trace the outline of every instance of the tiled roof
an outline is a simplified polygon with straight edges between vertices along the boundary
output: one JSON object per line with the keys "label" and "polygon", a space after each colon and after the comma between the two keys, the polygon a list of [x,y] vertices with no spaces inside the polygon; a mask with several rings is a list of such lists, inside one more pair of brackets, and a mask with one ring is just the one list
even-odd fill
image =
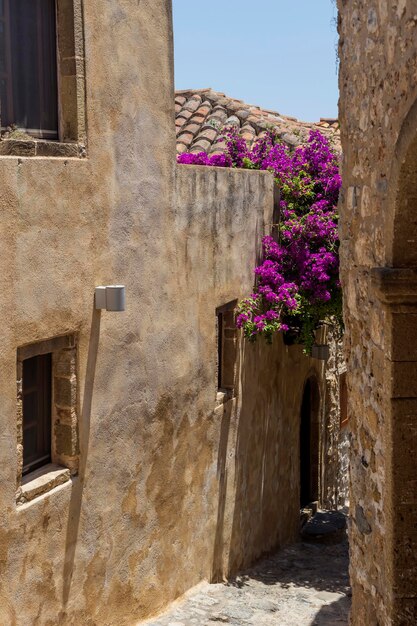
{"label": "tiled roof", "polygon": [[177,146],[177,153],[206,151],[209,155],[222,153],[224,149],[224,143],[217,141],[224,127],[234,125],[239,128],[242,135],[246,140],[249,146],[268,129],[272,127],[277,130],[280,137],[284,142],[291,146],[299,145],[308,135],[310,130],[319,130],[324,134],[332,137],[337,147],[340,143],[339,125],[337,119],[322,119],[316,123],[308,123],[300,121],[295,118],[281,115],[277,112],[260,108],[229,97],[222,93],[216,92],[211,89],[177,91],[175,99]]}

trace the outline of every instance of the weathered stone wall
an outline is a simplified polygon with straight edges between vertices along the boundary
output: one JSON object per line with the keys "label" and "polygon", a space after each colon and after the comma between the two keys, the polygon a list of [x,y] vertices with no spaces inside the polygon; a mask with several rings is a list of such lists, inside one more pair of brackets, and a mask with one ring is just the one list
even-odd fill
{"label": "weathered stone wall", "polygon": [[[173,118],[172,33],[170,3],[166,0],[91,0],[84,4],[86,60],[87,158],[0,157],[0,238],[2,257],[0,457],[0,623],[10,625],[128,625],[156,611],[202,579],[221,578],[271,548],[295,539],[299,521],[299,418],[304,381],[316,374],[324,397],[323,365],[304,357],[300,347],[285,347],[278,336],[273,345],[239,343],[234,399],[217,394],[216,308],[250,292],[260,239],[273,219],[273,181],[270,174],[175,166],[175,138]],[[64,406],[71,446],[56,462],[74,457],[73,474],[53,468],[49,491],[42,494],[27,483],[16,504],[16,476],[22,460],[18,439],[17,349],[63,336],[74,338],[69,368],[62,377],[70,392],[77,395],[75,404],[56,398],[57,412]],[[94,311],[94,286],[113,283],[127,285],[127,309],[124,314]]]}
{"label": "weathered stone wall", "polygon": [[348,425],[341,428],[340,397],[340,377],[347,370],[343,354],[342,342],[330,327],[326,335],[330,351],[330,357],[326,364],[325,375],[325,387],[324,412],[322,423],[323,458],[322,463],[323,480],[322,493],[322,505],[328,509],[335,509],[344,508],[348,503],[349,498],[348,479],[349,435],[349,429]]}
{"label": "weathered stone wall", "polygon": [[336,508],[342,509],[347,513],[350,501],[349,484],[349,470],[350,448],[350,426],[348,425],[339,430],[338,447],[338,472],[336,477],[336,499],[335,497]]}
{"label": "weathered stone wall", "polygon": [[340,115],[344,159],[343,174],[344,190],[341,204],[342,280],[345,294],[346,346],[350,411],[352,420],[351,487],[351,569],[353,592],[352,624],[359,625],[415,624],[417,612],[417,545],[415,508],[417,497],[415,474],[417,393],[415,377],[417,355],[415,279],[412,268],[416,266],[416,247],[415,190],[417,182],[416,147],[417,48],[416,44],[417,2],[413,0],[339,0],[340,60]]}

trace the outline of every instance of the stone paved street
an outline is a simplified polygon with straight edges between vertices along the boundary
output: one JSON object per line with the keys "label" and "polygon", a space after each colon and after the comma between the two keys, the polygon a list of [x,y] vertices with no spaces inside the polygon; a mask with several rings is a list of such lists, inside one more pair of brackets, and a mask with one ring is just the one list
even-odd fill
{"label": "stone paved street", "polygon": [[193,589],[183,598],[170,607],[168,612],[154,619],[141,623],[141,626],[217,626],[224,624],[239,626],[347,626],[350,606],[350,592],[348,578],[348,545],[344,542],[334,545],[322,545],[314,543],[302,543],[285,549],[274,556],[264,559],[229,583],[212,585],[204,583]]}

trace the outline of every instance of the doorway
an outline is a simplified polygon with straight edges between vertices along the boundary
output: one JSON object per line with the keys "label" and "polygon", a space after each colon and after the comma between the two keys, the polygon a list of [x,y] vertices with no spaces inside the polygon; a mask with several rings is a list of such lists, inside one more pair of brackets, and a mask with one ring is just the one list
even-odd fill
{"label": "doorway", "polygon": [[300,508],[306,507],[319,499],[319,418],[320,396],[318,383],[315,377],[310,377],[305,384],[301,406],[300,421],[300,492]]}

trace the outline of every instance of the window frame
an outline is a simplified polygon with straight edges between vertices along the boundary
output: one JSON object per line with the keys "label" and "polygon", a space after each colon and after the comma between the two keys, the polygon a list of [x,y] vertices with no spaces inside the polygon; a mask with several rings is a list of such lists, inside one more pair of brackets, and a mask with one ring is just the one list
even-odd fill
{"label": "window frame", "polygon": [[24,418],[23,411],[23,384],[24,362],[34,357],[51,353],[51,409],[50,413],[51,435],[51,453],[49,464],[45,464],[45,468],[66,469],[68,475],[74,476],[78,473],[79,459],[79,442],[78,421],[79,411],[78,384],[78,359],[77,352],[78,338],[77,333],[59,336],[17,348],[17,487],[16,500],[18,504],[25,503],[25,496],[22,492],[22,486],[34,479],[44,466],[40,465],[36,470],[33,466],[29,471],[24,471],[23,462],[24,458],[23,439]]}
{"label": "window frame", "polygon": [[[217,330],[217,391],[223,393],[234,394],[235,390],[235,374],[237,350],[237,330],[235,324],[235,311],[238,301],[236,299],[221,306],[216,309]],[[228,331],[229,336],[226,336],[226,331]],[[226,371],[226,367],[228,367],[230,371]]]}
{"label": "window frame", "polygon": [[87,153],[85,77],[84,26],[82,0],[55,0],[56,23],[57,77],[57,95],[58,129],[57,139],[44,139],[33,136],[17,137],[14,133],[2,132],[0,139],[0,156],[44,156],[70,158],[85,158]]}

